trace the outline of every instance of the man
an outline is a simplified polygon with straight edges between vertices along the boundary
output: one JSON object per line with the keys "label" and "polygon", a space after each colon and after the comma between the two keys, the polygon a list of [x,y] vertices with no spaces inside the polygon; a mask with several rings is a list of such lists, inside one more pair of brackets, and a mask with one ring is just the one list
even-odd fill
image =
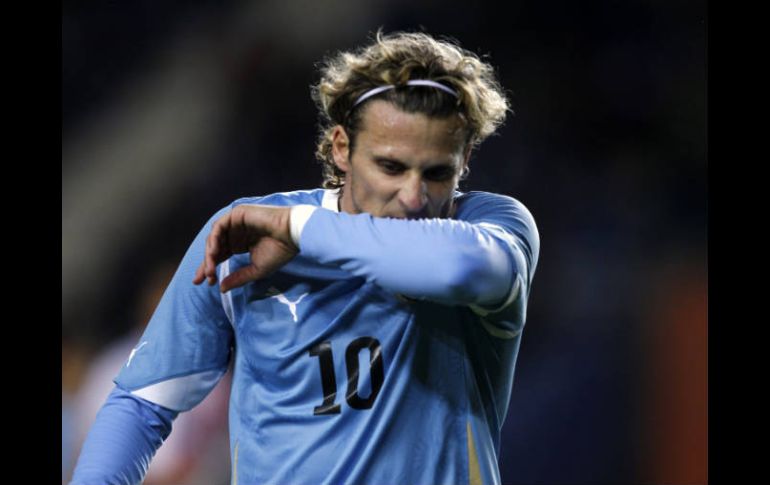
{"label": "man", "polygon": [[459,193],[458,182],[467,171],[471,151],[502,122],[508,107],[491,67],[458,46],[419,33],[378,34],[371,45],[328,58],[313,93],[323,120],[317,156],[324,162],[325,188],[241,199],[216,213],[192,243],[145,332],[115,381],[117,386],[101,410],[79,460],[73,483],[136,483],[179,412],[191,409],[211,390],[233,360],[234,371],[230,403],[232,482],[238,484],[421,484],[498,483],[499,431],[506,414],[531,284],[539,253],[539,236],[532,216],[520,202],[507,196],[481,192]]}

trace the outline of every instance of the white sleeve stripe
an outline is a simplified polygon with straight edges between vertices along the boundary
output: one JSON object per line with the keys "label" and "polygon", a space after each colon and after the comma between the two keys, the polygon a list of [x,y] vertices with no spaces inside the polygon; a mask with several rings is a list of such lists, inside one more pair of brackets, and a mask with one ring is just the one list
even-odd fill
{"label": "white sleeve stripe", "polygon": [[295,245],[299,248],[300,246],[300,240],[302,231],[309,218],[318,207],[310,205],[306,205],[296,205],[291,208],[290,217],[290,235]]}
{"label": "white sleeve stripe", "polygon": [[167,380],[145,387],[131,391],[131,393],[154,403],[176,411],[187,411],[199,403],[214,387],[223,375],[224,371],[212,370]]}
{"label": "white sleeve stripe", "polygon": [[334,212],[339,212],[338,204],[341,189],[326,189],[323,195],[321,207],[325,209],[330,210]]}
{"label": "white sleeve stripe", "polygon": [[[225,293],[220,295],[223,307],[224,310],[232,326],[234,326],[233,301],[232,303],[232,292],[229,291]],[[220,265],[219,272],[220,272],[219,279],[220,282],[230,274],[230,270],[229,266],[230,260],[228,259]]]}

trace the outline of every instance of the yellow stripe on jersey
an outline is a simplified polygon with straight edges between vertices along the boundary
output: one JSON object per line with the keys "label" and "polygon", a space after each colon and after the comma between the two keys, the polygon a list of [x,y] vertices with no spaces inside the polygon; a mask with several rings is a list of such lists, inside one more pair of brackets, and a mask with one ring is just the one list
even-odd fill
{"label": "yellow stripe on jersey", "polygon": [[237,485],[238,453],[239,445],[239,441],[236,441],[236,445],[235,445],[233,462],[232,477],[231,485]]}
{"label": "yellow stripe on jersey", "polygon": [[480,469],[474,441],[471,429],[470,421],[467,421],[466,431],[467,435],[467,442],[469,457],[468,464],[469,462],[469,485],[482,485],[482,481],[480,473]]}

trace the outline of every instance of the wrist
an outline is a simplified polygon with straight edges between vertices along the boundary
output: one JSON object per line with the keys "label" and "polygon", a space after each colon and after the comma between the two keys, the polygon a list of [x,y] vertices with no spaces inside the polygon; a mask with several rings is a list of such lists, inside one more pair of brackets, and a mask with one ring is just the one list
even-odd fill
{"label": "wrist", "polygon": [[300,244],[300,240],[302,232],[308,220],[318,207],[310,205],[301,205],[294,205],[289,212],[289,232],[291,241],[299,250]]}

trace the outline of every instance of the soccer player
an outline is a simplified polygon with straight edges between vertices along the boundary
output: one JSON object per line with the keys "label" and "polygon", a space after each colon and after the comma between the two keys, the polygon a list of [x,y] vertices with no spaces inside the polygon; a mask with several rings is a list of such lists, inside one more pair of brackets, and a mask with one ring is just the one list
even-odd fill
{"label": "soccer player", "polygon": [[154,453],[170,431],[173,418],[201,402],[233,362],[230,420],[232,484],[499,484],[497,461],[501,427],[506,415],[531,285],[539,253],[539,237],[533,217],[519,200],[500,194],[458,191],[458,182],[467,171],[471,151],[503,122],[508,106],[491,66],[457,45],[422,33],[378,33],[369,45],[327,58],[312,94],[321,114],[322,131],[317,152],[324,165],[325,187],[240,199],[216,213],[191,244],[142,337],[127,360],[83,447],[72,484],[138,483]]}

